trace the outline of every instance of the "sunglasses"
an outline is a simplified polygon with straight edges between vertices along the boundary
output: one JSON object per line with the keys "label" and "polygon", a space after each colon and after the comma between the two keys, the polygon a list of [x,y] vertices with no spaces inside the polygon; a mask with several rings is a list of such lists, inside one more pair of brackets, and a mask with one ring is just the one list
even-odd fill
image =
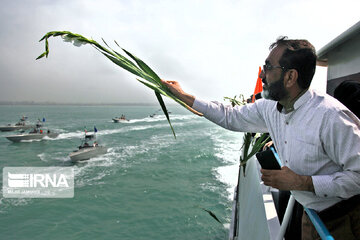
{"label": "sunglasses", "polygon": [[273,66],[269,64],[265,64],[264,66],[263,64],[263,70],[266,74],[267,71],[270,71],[276,68],[281,68],[282,70],[286,70],[286,68],[282,66]]}

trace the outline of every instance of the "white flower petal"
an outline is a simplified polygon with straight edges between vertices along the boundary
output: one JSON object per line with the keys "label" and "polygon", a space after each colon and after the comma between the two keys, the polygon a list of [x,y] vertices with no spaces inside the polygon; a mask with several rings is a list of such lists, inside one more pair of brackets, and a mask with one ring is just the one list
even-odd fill
{"label": "white flower petal", "polygon": [[73,39],[67,35],[63,35],[61,36],[64,42],[73,42]]}
{"label": "white flower petal", "polygon": [[78,40],[79,39],[75,39],[73,43],[74,46],[79,47],[82,45],[83,45],[87,44],[83,42]]}

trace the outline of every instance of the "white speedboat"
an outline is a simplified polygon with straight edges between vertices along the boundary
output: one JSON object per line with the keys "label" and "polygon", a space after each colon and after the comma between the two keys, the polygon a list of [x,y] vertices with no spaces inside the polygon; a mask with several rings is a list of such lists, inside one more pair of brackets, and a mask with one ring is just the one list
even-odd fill
{"label": "white speedboat", "polygon": [[126,122],[130,121],[127,119],[115,118],[111,119],[113,120],[113,122],[117,123],[122,122]]}
{"label": "white speedboat", "polygon": [[6,138],[11,141],[14,142],[18,142],[32,140],[40,140],[44,138],[44,137],[55,138],[60,134],[57,133],[53,133],[49,131],[44,132],[40,130],[41,131],[33,131],[29,133],[25,133],[21,134],[7,136]]}
{"label": "white speedboat", "polygon": [[5,126],[0,126],[0,131],[8,131],[23,130],[30,129],[36,127],[33,125],[27,125],[26,122],[27,117],[25,117],[23,116],[20,120],[20,121],[14,124],[9,124]]}
{"label": "white speedboat", "polygon": [[20,122],[18,123],[17,123],[13,125],[10,124],[6,126],[0,126],[0,131],[4,131],[2,132],[8,131],[23,130],[30,129],[34,127],[34,125],[27,125],[23,124]]}
{"label": "white speedboat", "polygon": [[121,115],[121,117],[116,117],[111,120],[114,120],[112,121],[116,123],[123,122],[127,122],[130,120],[126,119],[125,115]]}
{"label": "white speedboat", "polygon": [[13,142],[17,142],[33,140],[40,140],[46,137],[53,138],[55,138],[60,134],[52,132],[48,129],[44,129],[42,128],[44,123],[45,123],[45,119],[44,117],[42,121],[40,121],[40,118],[31,132],[25,133],[24,132],[20,134],[12,135],[6,137],[7,139]]}
{"label": "white speedboat", "polygon": [[91,158],[99,156],[107,153],[107,148],[103,146],[96,146],[92,145],[92,146],[79,147],[79,149],[69,154],[70,159],[75,162],[78,161],[87,160]]}
{"label": "white speedboat", "polygon": [[107,148],[103,146],[99,146],[97,142],[96,143],[96,138],[95,134],[97,130],[98,129],[94,128],[94,134],[86,134],[86,133],[81,145],[78,148],[80,149],[73,151],[73,152],[69,154],[71,161],[75,162],[80,161],[87,160],[91,158],[99,156],[107,153]]}

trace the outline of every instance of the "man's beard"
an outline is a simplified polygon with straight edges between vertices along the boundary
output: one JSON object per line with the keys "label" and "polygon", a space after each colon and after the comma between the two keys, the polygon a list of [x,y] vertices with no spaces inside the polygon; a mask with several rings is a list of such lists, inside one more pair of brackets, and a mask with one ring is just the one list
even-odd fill
{"label": "man's beard", "polygon": [[282,75],[279,80],[270,84],[264,86],[261,94],[263,98],[270,100],[278,101],[282,100],[287,97],[288,97],[288,93],[286,90],[283,81],[284,83],[284,76]]}

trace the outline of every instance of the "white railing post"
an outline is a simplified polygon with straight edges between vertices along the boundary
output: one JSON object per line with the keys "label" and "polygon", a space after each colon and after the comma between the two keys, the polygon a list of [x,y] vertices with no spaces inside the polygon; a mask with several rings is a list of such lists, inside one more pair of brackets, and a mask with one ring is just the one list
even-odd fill
{"label": "white railing post", "polygon": [[[308,216],[315,228],[322,240],[334,240],[334,239],[330,234],[326,227],[318,215],[313,209],[309,209],[305,207],[304,208],[305,210],[308,215]],[[295,200],[292,194],[290,196],[288,204],[283,221],[281,225],[280,231],[277,240],[279,240],[283,239],[289,220],[290,219]],[[273,147],[271,147],[271,149],[275,157],[280,164],[281,166],[281,162],[279,157],[277,153]]]}
{"label": "white railing post", "polygon": [[283,239],[288,225],[292,214],[293,209],[295,202],[295,200],[293,196],[291,194],[290,196],[286,210],[284,215],[283,220],[281,224],[280,230],[276,239],[277,240],[281,240]]}

